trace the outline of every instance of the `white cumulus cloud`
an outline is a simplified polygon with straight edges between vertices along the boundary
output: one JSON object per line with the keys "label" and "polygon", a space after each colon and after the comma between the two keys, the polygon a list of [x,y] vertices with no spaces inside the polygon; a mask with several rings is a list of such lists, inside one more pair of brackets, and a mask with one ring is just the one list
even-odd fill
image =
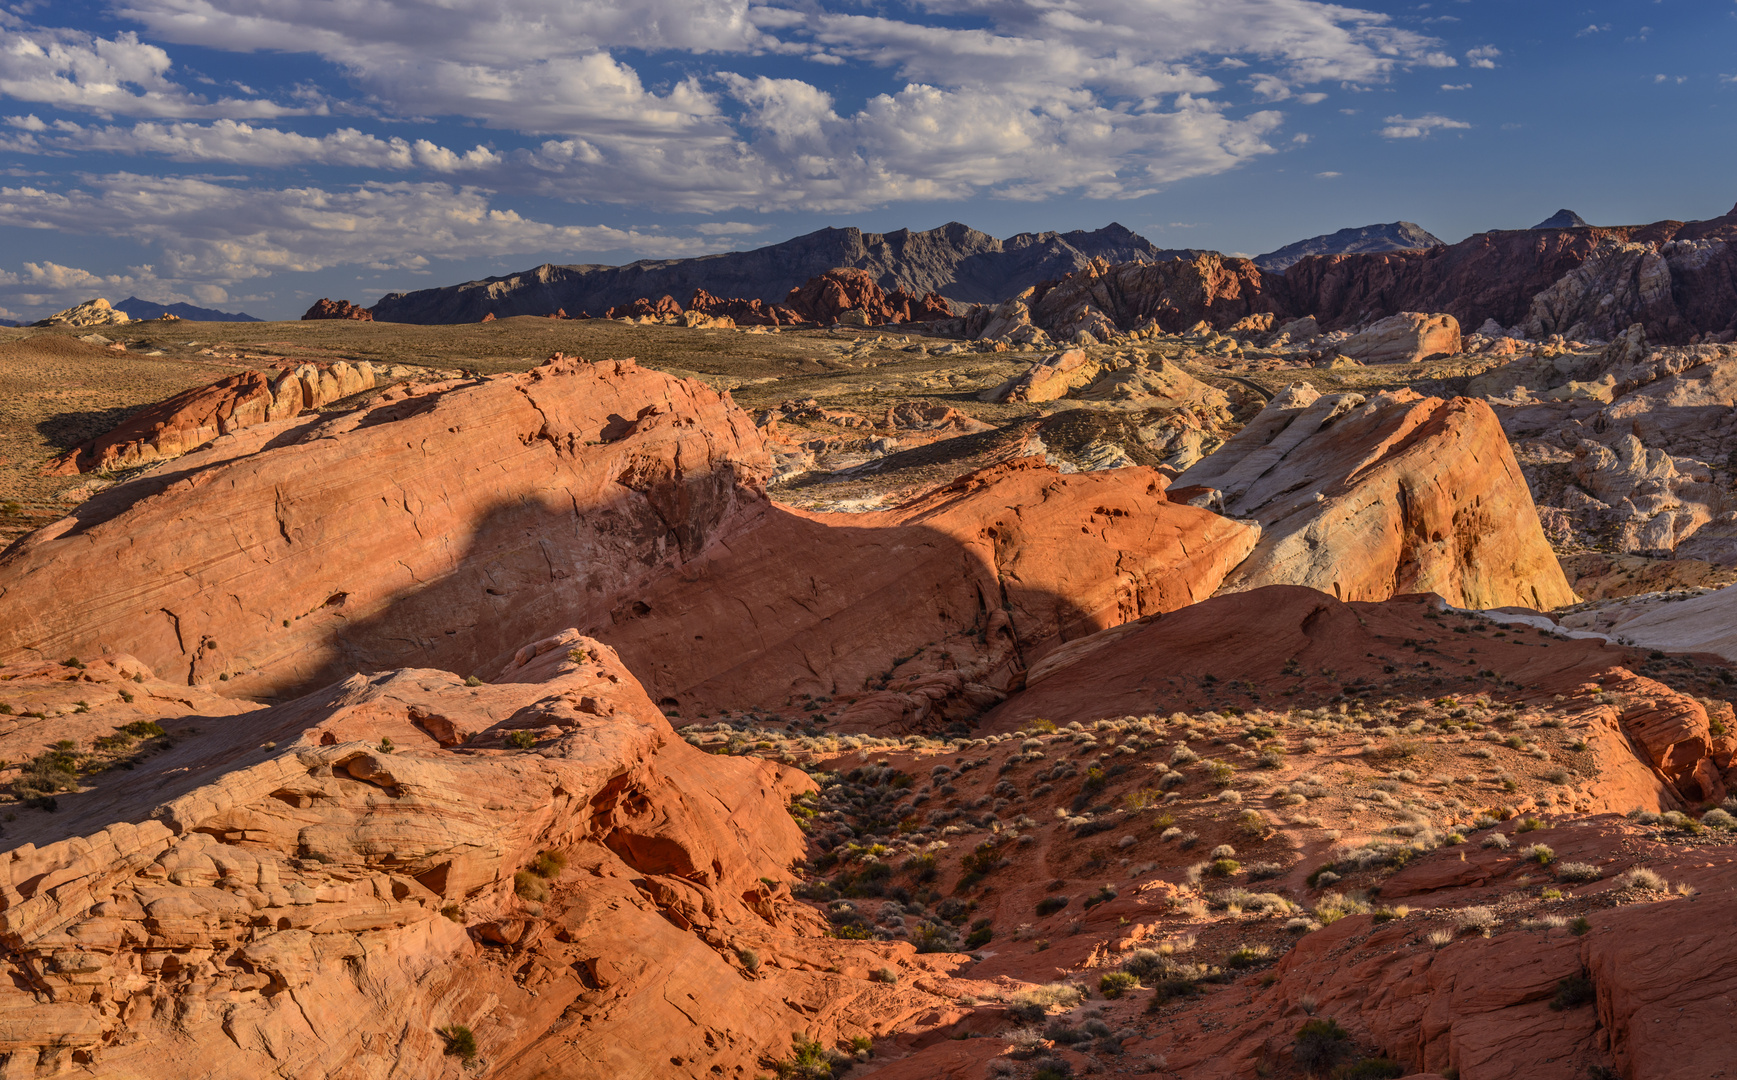
{"label": "white cumulus cloud", "polygon": [[1383,137],[1389,139],[1414,138],[1424,138],[1438,130],[1469,129],[1472,125],[1467,122],[1452,119],[1436,114],[1427,114],[1421,117],[1409,118],[1399,115],[1395,115],[1385,118],[1385,126],[1378,131]]}

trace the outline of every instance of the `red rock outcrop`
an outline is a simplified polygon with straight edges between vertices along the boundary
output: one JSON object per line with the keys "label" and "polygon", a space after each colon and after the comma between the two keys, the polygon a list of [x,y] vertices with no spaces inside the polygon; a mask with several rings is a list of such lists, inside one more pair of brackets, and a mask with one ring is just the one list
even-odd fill
{"label": "red rock outcrop", "polygon": [[983,471],[891,512],[809,515],[771,505],[759,484],[770,462],[752,419],[709,388],[622,363],[595,365],[557,359],[524,375],[390,390],[375,404],[319,423],[254,425],[183,458],[176,470],[117,486],[0,559],[0,597],[25,615],[0,628],[0,656],[95,655],[110,649],[234,694],[278,694],[354,672],[427,664],[486,674],[501,662],[500,646],[571,622],[617,646],[660,705],[693,713],[731,707],[800,708],[799,697],[843,695],[858,726],[939,724],[993,705],[1047,649],[1105,626],[1202,600],[1254,546],[1255,529],[1164,498],[1164,475],[1140,467],[1065,477],[1031,459]]}
{"label": "red rock outcrop", "polygon": [[184,392],[136,413],[113,430],[66,453],[48,468],[51,474],[62,475],[132,467],[179,456],[219,437],[254,425],[291,418],[378,385],[379,371],[367,360],[353,364],[342,360],[326,364],[302,364],[261,371],[245,371]]}
{"label": "red rock outcrop", "polygon": [[[1425,250],[1305,257],[1286,271],[1281,284],[1271,286],[1290,312],[1315,315],[1328,328],[1344,328],[1402,310],[1449,313],[1463,326],[1480,326],[1489,318],[1506,327],[1533,321],[1539,333],[1565,333],[1578,323],[1608,339],[1631,323],[1642,322],[1653,341],[1681,344],[1698,334],[1736,330],[1737,285],[1733,285],[1731,241],[1737,240],[1737,210],[1702,222],[1663,221],[1643,226],[1498,231],[1476,234],[1459,243]],[[1606,268],[1581,271],[1582,266],[1602,262]]]}
{"label": "red rock outcrop", "polygon": [[[114,725],[149,710],[177,732],[178,744],[154,746],[135,770],[96,772],[52,814],[26,809],[8,830],[13,847],[0,864],[0,1055],[38,1067],[95,1076],[168,1074],[213,1077],[458,1077],[467,1071],[439,1031],[457,1023],[473,1032],[480,1070],[491,1076],[745,1077],[787,1050],[792,1029],[830,1040],[930,1024],[949,1015],[942,957],[915,958],[910,947],[828,939],[821,919],[789,897],[786,868],[804,845],[785,803],[814,785],[803,773],[766,762],[706,756],[681,742],[605,645],[568,633],[523,648],[493,683],[476,686],[441,670],[407,670],[351,679],[292,702],[212,722],[204,695],[158,682],[130,657],[69,672],[93,708],[80,716]],[[5,695],[23,698],[31,681],[65,683],[66,673],[11,670]],[[869,979],[880,966],[924,976],[930,990]],[[36,736],[66,734],[59,718],[26,718]],[[506,735],[521,733],[535,749],[507,749]]]}
{"label": "red rock outcrop", "polygon": [[192,684],[219,683],[235,694],[276,694],[362,671],[428,665],[487,675],[510,657],[510,645],[586,618],[603,622],[651,578],[693,559],[747,509],[766,509],[758,478],[770,463],[749,417],[710,388],[620,362],[594,365],[558,358],[526,374],[388,390],[374,405],[313,423],[290,420],[247,427],[181,459],[174,467],[107,490],[66,519],[28,537],[0,559],[0,599],[16,616],[0,627],[0,659],[124,652]]}
{"label": "red rock outcrop", "polygon": [[[1059,723],[1231,704],[1247,710],[1303,692],[1369,699],[1438,696],[1473,671],[1508,686],[1510,708],[1571,695],[1576,704],[1560,706],[1586,729],[1598,777],[1597,787],[1575,793],[1574,805],[1582,812],[1626,811],[1636,806],[1675,808],[1723,798],[1723,770],[1730,768],[1730,749],[1712,739],[1705,706],[1694,699],[1626,669],[1636,653],[1596,638],[1538,641],[1455,634],[1432,616],[1438,600],[1418,598],[1347,604],[1311,588],[1272,586],[1223,595],[1165,615],[1144,617],[1067,643],[1030,667],[1022,692],[984,717],[984,728],[1011,732],[1040,718]],[[1481,633],[1502,628],[1478,623]]]}
{"label": "red rock outcrop", "polygon": [[898,289],[885,293],[871,273],[861,269],[842,268],[829,271],[790,291],[783,305],[809,321],[824,325],[846,322],[867,326],[951,318],[951,308],[944,299],[933,293],[921,297]]}
{"label": "red rock outcrop", "polygon": [[673,297],[666,294],[655,302],[645,298],[636,299],[631,305],[609,307],[605,314],[606,318],[615,319],[620,318],[661,320],[672,319],[682,314],[683,308]]}
{"label": "red rock outcrop", "polygon": [[1099,259],[1057,283],[1034,287],[1027,299],[1031,321],[1058,341],[1076,342],[1083,333],[1102,343],[1119,332],[1153,326],[1174,334],[1203,321],[1221,329],[1254,314],[1283,312],[1281,305],[1268,294],[1260,270],[1249,260],[1206,253],[1189,260],[1129,263],[1112,266]]}
{"label": "red rock outcrop", "polygon": [[373,321],[373,316],[371,312],[346,300],[336,300],[321,298],[301,317],[303,321],[318,320],[340,320]]}
{"label": "red rock outcrop", "polygon": [[803,321],[802,317],[788,307],[769,305],[760,299],[724,298],[714,296],[703,289],[696,289],[688,305],[688,311],[720,318],[730,318],[737,326],[769,326],[792,325]]}
{"label": "red rock outcrop", "polygon": [[802,711],[802,702],[826,697],[846,730],[913,730],[974,716],[1019,684],[1027,667],[1064,642],[1152,612],[1172,610],[1204,599],[1255,544],[1255,530],[1199,509],[1166,502],[1161,473],[1140,467],[1065,476],[1031,458],[969,475],[894,510],[857,514],[808,514],[770,506],[679,572],[659,580],[586,631],[613,643],[659,704],[690,716],[722,707]]}
{"label": "red rock outcrop", "polygon": [[1366,363],[1413,363],[1461,352],[1462,346],[1459,324],[1451,315],[1431,315],[1414,312],[1402,312],[1380,320],[1338,345],[1338,351],[1344,355]]}
{"label": "red rock outcrop", "polygon": [[1318,395],[1304,383],[1282,394],[1224,446],[1177,477],[1176,486],[1217,490],[1225,513],[1258,520],[1264,529],[1254,554],[1225,581],[1227,591],[1280,583],[1308,585],[1346,600],[1378,600],[1402,593],[1434,591],[1458,606],[1484,608],[1518,604],[1544,611],[1575,601],[1540,526],[1525,481],[1495,415],[1482,400],[1423,398],[1408,390],[1365,397],[1357,394]]}

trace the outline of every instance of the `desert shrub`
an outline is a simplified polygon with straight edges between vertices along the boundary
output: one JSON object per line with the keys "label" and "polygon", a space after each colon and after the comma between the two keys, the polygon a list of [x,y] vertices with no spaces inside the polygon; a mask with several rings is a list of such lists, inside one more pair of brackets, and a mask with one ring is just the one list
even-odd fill
{"label": "desert shrub", "polygon": [[1325,926],[1349,915],[1367,913],[1369,909],[1368,903],[1336,893],[1330,893],[1323,896],[1317,903],[1312,913],[1316,921]]}
{"label": "desert shrub", "polygon": [[478,1050],[474,1034],[469,1027],[461,1024],[451,1024],[436,1030],[446,1043],[444,1054],[458,1057],[467,1064],[476,1058]]}
{"label": "desert shrub", "polygon": [[1235,767],[1222,761],[1211,760],[1205,763],[1205,772],[1209,781],[1221,787],[1227,786],[1233,782],[1235,773]]}
{"label": "desert shrub", "polygon": [[1335,1066],[1350,1051],[1350,1034],[1332,1019],[1317,1018],[1305,1022],[1296,1034],[1293,1050],[1293,1058],[1297,1064],[1308,1072],[1317,1073]]}
{"label": "desert shrub", "polygon": [[78,762],[75,743],[63,739],[47,751],[24,763],[18,776],[11,781],[11,790],[15,797],[29,805],[44,809],[56,809],[55,793],[78,790]]}
{"label": "desert shrub", "polygon": [[545,879],[553,879],[559,876],[565,869],[568,861],[564,853],[553,850],[546,850],[538,854],[529,865],[529,869],[538,876]]}
{"label": "desert shrub", "polygon": [[1454,923],[1462,933],[1484,933],[1494,928],[1500,921],[1494,910],[1487,906],[1475,906],[1456,911],[1453,916]]}
{"label": "desert shrub", "polygon": [[934,953],[955,951],[959,943],[957,934],[947,927],[933,922],[922,923],[909,933],[908,938],[918,953]]}
{"label": "desert shrub", "polygon": [[1601,877],[1601,870],[1592,864],[1576,862],[1565,862],[1558,866],[1556,872],[1557,881],[1568,882],[1584,882],[1596,880]]}
{"label": "desert shrub", "polygon": [[1105,973],[1099,980],[1099,992],[1107,999],[1114,1000],[1139,987],[1140,983],[1137,977],[1125,971]]}
{"label": "desert shrub", "polygon": [[990,942],[994,936],[993,925],[989,919],[980,919],[973,924],[965,940],[966,949],[976,949]]}
{"label": "desert shrub", "polygon": [[1422,750],[1421,744],[1414,740],[1396,739],[1390,742],[1375,745],[1364,751],[1364,757],[1379,763],[1394,763],[1408,760],[1417,756]]}
{"label": "desert shrub", "polygon": [[1009,1002],[1009,1011],[1018,1019],[1030,1022],[1041,1021],[1051,1007],[1072,1008],[1085,1000],[1085,994],[1079,987],[1069,983],[1058,982],[1036,987],[1014,995]]}
{"label": "desert shrub", "polygon": [[1210,851],[1210,857],[1215,859],[1226,858],[1233,858],[1237,853],[1233,846],[1226,844],[1221,844]]}
{"label": "desert shrub", "polygon": [[1454,931],[1444,928],[1437,928],[1432,930],[1427,934],[1425,939],[1432,947],[1441,948],[1452,942],[1455,936]]}
{"label": "desert shrub", "polygon": [[1618,887],[1629,887],[1658,892],[1668,891],[1668,884],[1664,878],[1656,872],[1644,867],[1634,867],[1618,879]]}
{"label": "desert shrub", "polygon": [[1263,944],[1243,944],[1230,952],[1226,957],[1225,966],[1233,968],[1245,968],[1257,965],[1267,959],[1271,954],[1271,947]]}
{"label": "desert shrub", "polygon": [[1067,895],[1055,895],[1043,898],[1036,904],[1036,914],[1040,917],[1045,917],[1066,908],[1070,899]]}
{"label": "desert shrub", "polygon": [[833,1075],[833,1057],[820,1042],[806,1038],[799,1033],[793,1033],[792,1038],[792,1053],[790,1057],[776,1062],[774,1068],[780,1080],[829,1080]]}
{"label": "desert shrub", "polygon": [[1556,858],[1554,851],[1548,845],[1540,844],[1534,844],[1522,849],[1520,854],[1525,860],[1537,862],[1541,866],[1549,866]]}
{"label": "desert shrub", "polygon": [[1483,839],[1482,846],[1507,851],[1512,844],[1507,835],[1499,832],[1492,832]]}
{"label": "desert shrub", "polygon": [[756,973],[761,965],[761,959],[758,953],[752,949],[744,948],[737,950],[737,956],[746,971],[750,974]]}
{"label": "desert shrub", "polygon": [[550,892],[548,886],[539,876],[528,870],[520,870],[514,874],[514,891],[522,899],[535,902],[545,902],[550,898]]}
{"label": "desert shrub", "polygon": [[896,984],[898,980],[898,972],[889,967],[883,967],[875,970],[871,976],[873,980],[884,984],[891,985]]}
{"label": "desert shrub", "polygon": [[1558,981],[1556,992],[1550,1004],[1552,1010],[1563,1011],[1592,1003],[1596,1000],[1596,989],[1591,980],[1583,976],[1574,976]]}
{"label": "desert shrub", "polygon": [[1083,903],[1084,908],[1088,910],[1094,906],[1115,899],[1119,893],[1112,884],[1105,884],[1095,893],[1086,899]]}
{"label": "desert shrub", "polygon": [[521,750],[528,750],[536,745],[536,736],[532,731],[525,729],[520,729],[509,734],[506,741],[511,747]]}
{"label": "desert shrub", "polygon": [[1237,860],[1228,858],[1219,858],[1211,862],[1208,872],[1214,876],[1221,877],[1231,876],[1240,871],[1241,865]]}
{"label": "desert shrub", "polygon": [[1577,936],[1583,935],[1590,931],[1591,925],[1588,919],[1584,916],[1577,916],[1569,925],[1569,930]]}
{"label": "desert shrub", "polygon": [[1706,812],[1700,819],[1702,825],[1710,828],[1729,829],[1737,828],[1737,817],[1721,808],[1715,808]]}

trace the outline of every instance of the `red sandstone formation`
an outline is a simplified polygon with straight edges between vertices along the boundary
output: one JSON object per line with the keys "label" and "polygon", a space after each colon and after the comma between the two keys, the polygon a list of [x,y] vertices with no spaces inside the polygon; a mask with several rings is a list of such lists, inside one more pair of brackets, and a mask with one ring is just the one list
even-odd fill
{"label": "red sandstone formation", "polygon": [[866,326],[950,318],[951,310],[944,299],[933,293],[920,297],[897,288],[886,294],[868,271],[851,268],[828,270],[789,293],[784,304],[809,321],[824,325],[847,322]]}
{"label": "red sandstone formation", "polygon": [[608,309],[605,314],[605,318],[632,318],[671,319],[682,314],[682,307],[673,297],[666,295],[655,302],[641,298],[626,306],[615,306]]}
{"label": "red sandstone formation", "polygon": [[1221,329],[1255,314],[1283,311],[1276,300],[1264,294],[1262,273],[1251,261],[1208,253],[1191,260],[1110,265],[1099,259],[1059,282],[1034,287],[1028,300],[1032,322],[1060,341],[1075,341],[1080,334],[1090,334],[1095,341],[1106,341],[1117,332],[1151,326],[1174,334],[1203,321]]}
{"label": "red sandstone formation", "polygon": [[1199,709],[1210,700],[1249,708],[1302,691],[1376,700],[1438,697],[1482,678],[1512,685],[1509,708],[1552,704],[1559,693],[1582,699],[1569,709],[1588,732],[1599,781],[1573,793],[1579,812],[1625,811],[1637,805],[1675,809],[1723,799],[1737,734],[1714,739],[1703,703],[1623,668],[1633,652],[1596,639],[1522,641],[1456,635],[1433,615],[1440,600],[1415,597],[1381,603],[1342,603],[1311,588],[1271,586],[1223,596],[1169,614],[1150,617],[1076,640],[1033,666],[1022,693],[983,718],[987,730],[1010,731],[1042,718],[1061,723],[1129,713]]}
{"label": "red sandstone formation", "polygon": [[720,298],[702,289],[696,289],[686,310],[718,318],[729,318],[738,326],[773,326],[797,324],[803,321],[801,316],[787,307],[768,305],[760,299]]}
{"label": "red sandstone formation", "polygon": [[696,560],[613,610],[590,631],[614,644],[656,700],[687,715],[728,707],[782,710],[814,697],[850,703],[835,722],[848,730],[927,730],[980,712],[1019,685],[1026,667],[1065,642],[1152,612],[1172,610],[1204,599],[1255,543],[1255,530],[1204,511],[1165,501],[1162,474],[1141,467],[1064,476],[1031,458],[980,471],[894,510],[860,514],[806,514],[768,505]]}
{"label": "red sandstone formation", "polygon": [[[1611,340],[1633,323],[1642,323],[1650,341],[1675,344],[1737,338],[1737,210],[1703,222],[1666,221],[1640,226],[1486,232],[1454,244],[1426,249],[1304,257],[1281,274],[1263,274],[1252,261],[1206,253],[1187,260],[1109,265],[1100,259],[1059,281],[1042,283],[1016,298],[1029,309],[1029,321],[1058,341],[1073,342],[1083,332],[1102,342],[1119,333],[1151,327],[1174,334],[1203,321],[1221,331],[1270,313],[1278,323],[1313,315],[1324,329],[1355,329],[1402,312],[1447,313],[1463,327],[1478,327],[1489,319],[1539,338],[1551,334]],[[968,333],[1007,333],[1009,310],[980,307],[965,322]]]}
{"label": "red sandstone formation", "polygon": [[[361,670],[430,665],[485,675],[501,666],[512,645],[582,619],[596,620],[645,589],[647,581],[691,560],[742,516],[766,508],[757,478],[770,465],[750,418],[702,383],[680,381],[626,362],[599,365],[557,359],[526,374],[390,390],[373,405],[314,424],[279,421],[245,428],[181,459],[176,467],[106,491],[61,522],[34,534],[0,558],[0,596],[17,616],[0,625],[0,659],[126,652],[193,685],[221,682],[232,693],[267,694],[308,687]],[[114,576],[151,568],[137,589],[116,589]]]}
{"label": "red sandstone formation", "polygon": [[[933,957],[822,936],[823,923],[780,882],[804,841],[784,804],[814,786],[802,772],[765,762],[711,758],[680,742],[607,647],[570,632],[523,648],[491,684],[473,687],[446,671],[408,670],[355,678],[276,708],[239,712],[236,704],[162,682],[130,656],[76,668],[40,664],[2,668],[7,701],[91,699],[81,719],[104,733],[139,717],[159,718],[180,740],[171,747],[149,739],[141,768],[95,774],[86,793],[60,795],[58,813],[24,812],[0,872],[2,1052],[44,1067],[96,1076],[173,1074],[240,1080],[257,1076],[466,1075],[440,1029],[465,1025],[488,1076],[752,1077],[761,1058],[786,1053],[791,1029],[831,1039],[943,1023],[957,1014]],[[30,718],[4,737],[28,755],[46,732],[73,734],[55,720]],[[914,976],[896,986],[868,978],[880,966]]]}
{"label": "red sandstone formation", "polygon": [[496,317],[493,312],[489,312],[484,315],[484,317],[479,321],[483,323],[494,321],[496,321]]}
{"label": "red sandstone formation", "polygon": [[71,450],[49,467],[52,475],[66,475],[132,467],[179,456],[216,438],[254,425],[287,419],[376,386],[382,373],[366,360],[353,364],[341,360],[327,364],[304,364],[263,371],[245,371],[184,392],[136,413],[113,430]]}
{"label": "red sandstone formation", "polygon": [[301,317],[303,321],[318,320],[340,320],[373,321],[373,316],[368,310],[344,300],[334,300],[323,298],[318,301]]}
{"label": "red sandstone formation", "polygon": [[[771,505],[758,486],[770,463],[752,420],[707,387],[624,364],[560,362],[475,385],[392,390],[379,403],[313,426],[256,425],[184,458],[174,474],[145,477],[105,493],[67,520],[34,535],[0,561],[0,593],[26,615],[0,628],[0,656],[120,651],[234,693],[280,693],[352,672],[413,665],[486,672],[501,662],[498,642],[535,636],[566,620],[617,645],[660,703],[692,713],[720,706],[784,708],[806,694],[856,698],[847,722],[868,728],[937,724],[987,708],[1017,684],[1026,665],[1067,639],[1207,597],[1255,544],[1254,529],[1166,499],[1162,474],[1144,468],[1064,476],[1031,460],[983,471],[892,512],[807,515]],[[117,590],[100,567],[157,567],[140,589]],[[468,463],[456,473],[426,471],[427,454]],[[196,492],[223,492],[222,510],[206,507]],[[222,531],[190,524],[222,513]]]}
{"label": "red sandstone formation", "polygon": [[1286,390],[1225,445],[1178,476],[1175,487],[1216,492],[1227,515],[1258,519],[1263,533],[1253,553],[1225,582],[1227,591],[1271,584],[1302,584],[1347,600],[1380,600],[1400,593],[1433,591],[1459,606],[1486,608],[1517,604],[1544,611],[1575,600],[1539,525],[1528,487],[1494,413],[1482,400],[1422,398],[1408,389],[1366,399],[1359,394],[1319,395],[1305,383]]}

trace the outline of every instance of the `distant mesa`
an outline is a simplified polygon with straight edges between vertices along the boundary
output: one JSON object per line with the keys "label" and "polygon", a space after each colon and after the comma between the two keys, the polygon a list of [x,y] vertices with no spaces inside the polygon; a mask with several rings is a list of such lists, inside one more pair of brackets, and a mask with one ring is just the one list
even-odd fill
{"label": "distant mesa", "polygon": [[1416,224],[1408,221],[1342,229],[1336,232],[1299,241],[1255,258],[1254,264],[1265,272],[1282,272],[1306,256],[1382,252],[1400,250],[1427,249],[1443,245],[1443,241]]}
{"label": "distant mesa", "polygon": [[340,320],[373,321],[373,315],[366,309],[345,300],[336,300],[321,298],[301,317],[302,321],[323,320]]}
{"label": "distant mesa", "polygon": [[188,321],[213,322],[258,322],[263,320],[245,313],[233,313],[182,303],[164,303],[146,300],[133,296],[114,305],[115,309],[126,313],[134,320],[148,320],[157,319],[166,314]]}
{"label": "distant mesa", "polygon": [[1556,213],[1531,228],[1535,230],[1548,229],[1566,229],[1590,227],[1590,223],[1583,219],[1576,213],[1567,209],[1559,209]]}

